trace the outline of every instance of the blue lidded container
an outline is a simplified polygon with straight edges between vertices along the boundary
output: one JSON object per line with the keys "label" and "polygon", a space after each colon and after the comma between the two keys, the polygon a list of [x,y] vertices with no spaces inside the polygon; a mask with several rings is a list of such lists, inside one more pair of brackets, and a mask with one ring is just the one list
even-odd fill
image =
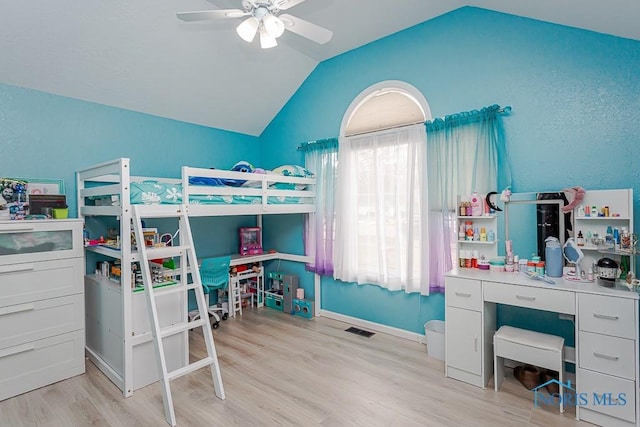
{"label": "blue lidded container", "polygon": [[545,250],[546,272],[547,276],[552,277],[562,277],[563,273],[563,260],[562,249],[558,238],[552,236],[545,239]]}

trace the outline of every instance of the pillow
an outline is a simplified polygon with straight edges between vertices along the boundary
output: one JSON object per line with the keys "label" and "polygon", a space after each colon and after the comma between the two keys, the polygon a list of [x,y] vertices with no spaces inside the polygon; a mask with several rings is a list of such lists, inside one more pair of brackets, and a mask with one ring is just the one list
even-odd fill
{"label": "pillow", "polygon": [[272,170],[273,173],[279,174],[284,176],[305,177],[313,177],[313,173],[312,173],[305,168],[301,166],[295,165],[282,165]]}
{"label": "pillow", "polygon": [[[313,173],[309,171],[305,168],[301,166],[295,165],[282,165],[272,170],[272,173],[278,174],[283,176],[304,177],[313,177]],[[307,186],[302,184],[284,183],[275,183],[270,186],[273,188],[285,190],[304,190]]]}

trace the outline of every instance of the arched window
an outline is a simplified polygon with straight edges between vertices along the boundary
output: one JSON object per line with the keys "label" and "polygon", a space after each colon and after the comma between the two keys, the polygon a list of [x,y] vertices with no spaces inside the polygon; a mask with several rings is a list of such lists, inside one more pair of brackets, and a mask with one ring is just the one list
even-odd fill
{"label": "arched window", "polygon": [[430,108],[425,98],[415,87],[400,81],[384,81],[376,84],[361,92],[352,102],[344,115],[340,133],[341,136],[349,136],[399,127],[424,122],[432,119]]}
{"label": "arched window", "polygon": [[343,281],[376,284],[389,289],[428,294],[428,256],[426,138],[424,122],[432,117],[425,98],[413,86],[397,81],[387,81],[371,86],[354,99],[343,118],[338,155],[338,173],[336,193],[336,226],[334,256],[334,277]]}

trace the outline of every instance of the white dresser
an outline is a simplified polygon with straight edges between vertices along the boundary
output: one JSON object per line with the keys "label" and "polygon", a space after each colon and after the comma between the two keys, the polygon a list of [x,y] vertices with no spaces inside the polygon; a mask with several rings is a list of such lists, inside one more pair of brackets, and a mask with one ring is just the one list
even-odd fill
{"label": "white dresser", "polygon": [[446,273],[445,316],[446,376],[485,388],[493,374],[493,355],[492,338],[496,328],[496,304],[503,304],[553,312],[574,317],[576,348],[565,348],[565,359],[576,364],[576,415],[579,419],[606,426],[627,425],[640,425],[638,386],[640,382],[638,364],[639,320],[638,293],[622,289],[603,288],[595,284],[566,282],[561,278],[554,278],[556,284],[548,284],[530,279],[519,273],[493,272],[468,269]]}
{"label": "white dresser", "polygon": [[85,341],[84,320],[84,286],[83,282],[84,266],[81,220],[63,220],[13,221],[0,221],[0,400],[20,394],[85,372],[84,345]]}

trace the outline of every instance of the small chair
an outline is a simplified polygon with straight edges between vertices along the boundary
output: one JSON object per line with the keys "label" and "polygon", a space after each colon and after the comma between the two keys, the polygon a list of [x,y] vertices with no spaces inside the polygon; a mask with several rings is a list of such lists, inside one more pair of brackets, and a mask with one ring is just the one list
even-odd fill
{"label": "small chair", "polygon": [[[208,313],[214,320],[211,326],[216,330],[219,326],[219,321],[228,319],[228,309],[221,305],[209,306],[209,296],[211,292],[218,292],[227,289],[229,284],[229,276],[230,256],[222,256],[224,257],[210,258],[203,259],[199,269]],[[192,321],[197,319],[199,316],[198,311],[190,312],[189,320]]]}
{"label": "small chair", "polygon": [[[563,385],[564,357],[564,338],[556,336],[508,326],[502,326],[494,335],[493,339],[494,349],[494,383],[495,391],[498,391],[504,378],[504,358],[552,370],[558,372],[559,383]],[[562,394],[560,399],[560,413],[565,412]]]}

